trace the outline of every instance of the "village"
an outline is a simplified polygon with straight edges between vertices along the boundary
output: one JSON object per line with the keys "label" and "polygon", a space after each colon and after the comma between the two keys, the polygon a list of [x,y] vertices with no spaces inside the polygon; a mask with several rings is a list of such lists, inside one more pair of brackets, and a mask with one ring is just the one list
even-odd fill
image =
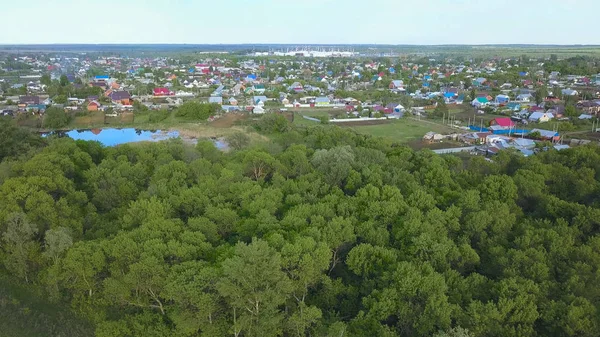
{"label": "village", "polygon": [[[236,119],[269,113],[292,114],[291,120],[297,125],[333,124],[411,144],[419,143],[418,148],[429,148],[439,153],[466,151],[475,154],[493,155],[504,149],[514,149],[526,156],[550,147],[562,149],[600,140],[598,117],[600,110],[600,68],[594,62],[579,58],[559,59],[555,54],[545,58],[509,57],[468,58],[433,55],[406,55],[395,57],[366,57],[356,53],[333,57],[266,53],[247,55],[187,55],[180,57],[145,57],[36,53],[17,55],[7,53],[0,55],[0,115],[15,118],[20,125],[37,129],[62,128],[82,129],[87,128],[136,126],[142,119],[145,123],[160,122],[187,102],[196,102],[217,107],[205,123],[236,114]],[[49,118],[45,112],[51,108],[65,112],[65,125],[45,123]]]}

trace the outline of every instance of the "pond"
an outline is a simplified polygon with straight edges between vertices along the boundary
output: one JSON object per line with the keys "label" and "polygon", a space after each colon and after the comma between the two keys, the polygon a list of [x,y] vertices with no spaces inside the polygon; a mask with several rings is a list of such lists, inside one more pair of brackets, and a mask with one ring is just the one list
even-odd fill
{"label": "pond", "polygon": [[[50,134],[56,134],[60,136],[67,136],[75,140],[97,141],[106,146],[113,146],[128,143],[144,141],[159,141],[179,137],[179,132],[175,131],[147,130],[143,130],[131,128],[121,129],[110,128],[106,129],[74,130],[63,132],[55,132]],[[43,134],[43,136],[47,136],[48,134]]]}
{"label": "pond", "polygon": [[[114,146],[129,143],[147,141],[159,141],[181,137],[185,143],[195,145],[199,139],[181,136],[178,131],[154,130],[144,130],[131,128],[119,129],[114,128],[98,129],[73,130],[67,131],[58,131],[42,134],[43,138],[49,135],[56,135],[60,137],[67,136],[75,140],[97,141],[106,146]],[[216,148],[222,151],[229,151],[229,145],[224,138],[210,138]]]}

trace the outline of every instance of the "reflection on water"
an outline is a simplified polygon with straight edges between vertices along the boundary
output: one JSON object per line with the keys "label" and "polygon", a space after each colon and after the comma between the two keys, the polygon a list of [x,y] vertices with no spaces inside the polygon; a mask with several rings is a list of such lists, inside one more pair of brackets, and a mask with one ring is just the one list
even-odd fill
{"label": "reflection on water", "polygon": [[124,129],[118,129],[111,128],[107,129],[94,129],[63,131],[58,131],[46,134],[42,136],[55,135],[62,137],[67,136],[76,140],[97,141],[106,146],[113,146],[127,143],[145,141],[156,141],[165,140],[171,138],[175,138],[179,137],[179,132],[175,131],[147,130],[143,130],[130,128]]}
{"label": "reflection on water", "polygon": [[[67,131],[58,131],[42,134],[43,137],[51,135],[61,137],[69,137],[75,140],[97,141],[106,146],[113,146],[128,143],[144,141],[158,141],[180,137],[179,131],[144,130],[131,128],[121,129],[110,128],[106,129],[94,128],[96,129],[83,129]],[[223,138],[211,138],[211,140],[219,150],[228,152],[229,148],[228,144]],[[191,139],[187,138],[183,140],[190,144],[196,144],[198,139]]]}

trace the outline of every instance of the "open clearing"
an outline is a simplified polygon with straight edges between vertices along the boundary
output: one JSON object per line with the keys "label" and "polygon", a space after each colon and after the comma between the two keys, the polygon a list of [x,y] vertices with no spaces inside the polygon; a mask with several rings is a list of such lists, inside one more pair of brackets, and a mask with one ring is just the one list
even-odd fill
{"label": "open clearing", "polygon": [[421,139],[426,133],[430,131],[442,133],[448,133],[456,130],[431,122],[420,121],[408,118],[404,118],[397,121],[393,121],[385,124],[373,125],[355,126],[349,127],[357,132],[378,137],[386,137],[395,141],[406,142],[416,139]]}
{"label": "open clearing", "polygon": [[219,118],[214,121],[209,123],[209,127],[210,126],[217,128],[229,128],[235,125],[237,123],[236,122],[244,120],[248,118],[248,114],[236,113],[228,113],[223,116]]}

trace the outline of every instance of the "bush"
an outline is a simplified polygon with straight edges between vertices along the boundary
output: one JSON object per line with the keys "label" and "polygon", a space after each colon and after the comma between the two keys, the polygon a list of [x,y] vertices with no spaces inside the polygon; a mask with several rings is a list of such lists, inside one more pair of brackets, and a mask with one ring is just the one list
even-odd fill
{"label": "bush", "polygon": [[149,122],[154,123],[160,122],[163,121],[169,117],[169,112],[160,110],[162,111],[153,111],[149,113],[149,117],[148,118]]}
{"label": "bush", "polygon": [[238,132],[226,137],[226,140],[231,149],[238,150],[240,150],[248,146],[250,142],[250,140],[249,136],[243,133],[239,132]]}
{"label": "bush", "polygon": [[266,114],[255,123],[254,126],[257,131],[265,133],[282,133],[288,131],[290,127],[289,122],[283,115],[275,114]]}
{"label": "bush", "polygon": [[179,107],[176,111],[176,117],[177,117],[189,120],[200,120],[204,121],[217,112],[215,105],[210,104],[206,104],[195,102],[186,102]]}
{"label": "bush", "polygon": [[71,120],[71,116],[66,113],[64,109],[53,107],[49,107],[46,111],[44,115],[43,122],[43,127],[48,128],[53,128],[53,129],[65,127],[69,124]]}

